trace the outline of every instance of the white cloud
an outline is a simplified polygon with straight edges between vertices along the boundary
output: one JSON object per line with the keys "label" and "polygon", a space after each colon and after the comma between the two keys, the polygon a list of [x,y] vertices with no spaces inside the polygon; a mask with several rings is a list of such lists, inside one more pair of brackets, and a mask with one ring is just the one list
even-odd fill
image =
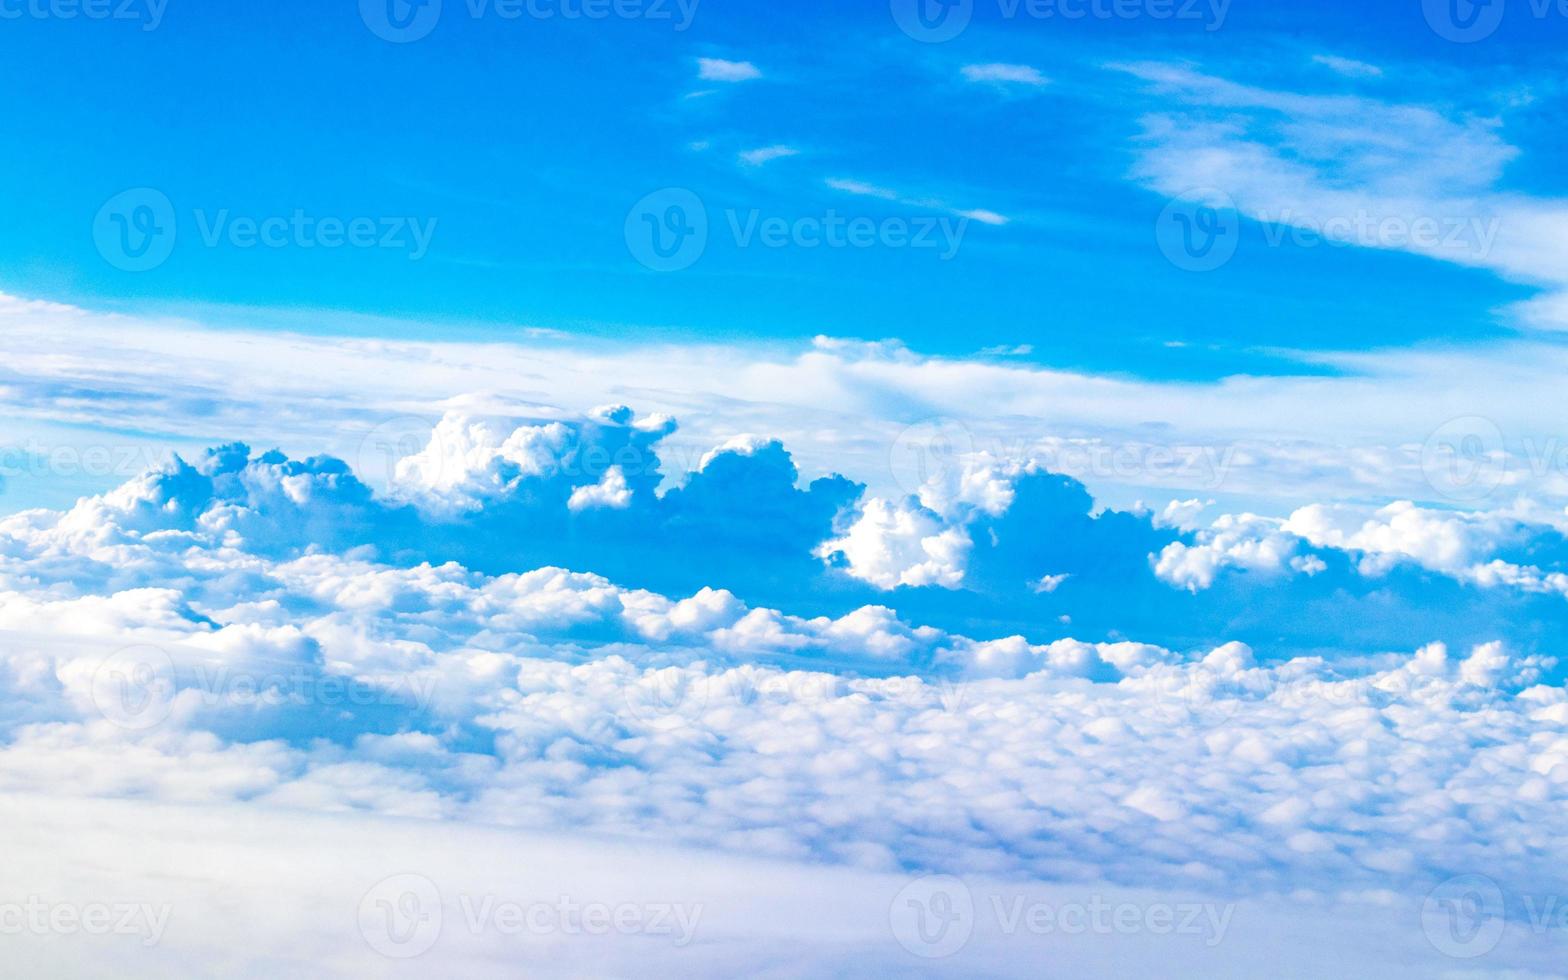
{"label": "white cloud", "polygon": [[1041,87],[1049,84],[1049,80],[1035,68],[1026,65],[999,63],[966,65],[961,70],[963,77],[971,83],[1010,84]]}
{"label": "white cloud", "polygon": [[743,163],[749,166],[761,166],[774,160],[799,155],[800,151],[796,148],[781,144],[777,144],[741,152],[738,157]]}
{"label": "white cloud", "polygon": [[[751,606],[719,588],[672,598],[557,568],[488,576],[455,564],[402,566],[351,553],[270,557],[247,546],[291,505],[333,516],[329,469],[310,481],[286,464],[264,462],[249,476],[256,513],[208,522],[177,479],[131,486],[62,515],[34,512],[0,521],[0,658],[0,787],[8,797],[50,790],[67,770],[77,794],[232,807],[255,805],[611,836],[882,871],[903,867],[1169,889],[1217,889],[1237,899],[1292,890],[1331,899],[1376,892],[1417,904],[1434,881],[1481,866],[1512,889],[1551,888],[1567,854],[1568,693],[1540,683],[1547,661],[1527,651],[1485,642],[1456,655],[1413,636],[1407,653],[1333,663],[1314,657],[1283,661],[1220,637],[1187,655],[1142,643],[1038,642],[1004,633],[974,638],[906,622],[879,604],[829,616]],[[962,585],[966,549],[956,522],[1008,512],[1019,472],[983,459],[901,505],[872,501],[838,544],[852,567],[887,584]],[[1300,516],[1301,527],[1457,567],[1474,554],[1431,516],[1396,508],[1359,527],[1331,513]],[[1274,521],[1223,517],[1170,577],[1199,585],[1223,562],[1279,570],[1300,547]],[[493,472],[498,459],[547,471],[562,458],[533,452],[535,437],[453,423],[473,472]],[[139,675],[105,665],[127,648],[149,646],[169,657],[155,699],[104,703],[101,679]],[[640,423],[618,406],[594,416],[620,431]],[[114,723],[112,717],[164,708],[146,727]],[[729,451],[762,457],[772,446],[751,437]],[[294,487],[292,499],[259,484],[266,478]],[[332,739],[319,738],[323,708],[334,718]],[[468,478],[441,485],[471,495]]]}
{"label": "white cloud", "polygon": [[970,209],[955,212],[961,217],[966,218],[990,225],[999,226],[1007,224],[1009,220],[1007,217],[996,212],[984,209]]}
{"label": "white cloud", "polygon": [[827,178],[824,183],[829,187],[842,192],[892,201],[917,209],[944,211],[955,216],[989,225],[997,226],[1006,225],[1010,221],[1006,216],[987,209],[967,209],[957,208],[939,199],[931,198],[906,198],[896,190],[862,181],[842,178]]}
{"label": "white cloud", "polygon": [[1375,65],[1338,56],[1325,54],[1316,54],[1312,59],[1315,64],[1321,65],[1339,74],[1354,78],[1370,78],[1381,77],[1384,73],[1383,69]]}
{"label": "white cloud", "polygon": [[918,506],[894,504],[874,498],[866,502],[860,516],[843,537],[821,545],[817,552],[825,557],[840,555],[846,560],[848,573],[886,590],[902,586],[937,586],[956,589],[963,581],[965,561],[972,543],[961,528],[945,526],[937,515]]}
{"label": "white cloud", "polygon": [[[898,344],[823,342],[802,348],[779,345],[624,343],[612,346],[587,338],[527,337],[492,343],[356,339],[226,330],[14,300],[0,308],[0,401],[11,415],[13,446],[36,442],[44,459],[106,453],[113,466],[101,485],[123,482],[176,449],[192,455],[223,437],[281,446],[297,457],[331,452],[380,485],[393,477],[386,449],[425,444],[449,407],[473,417],[573,418],[625,396],[625,379],[636,377],[639,406],[687,418],[686,428],[665,442],[666,472],[676,480],[714,446],[747,431],[784,435],[806,474],[844,473],[889,498],[911,490],[894,482],[887,460],[913,418],[950,419],[962,426],[973,446],[1016,461],[1032,459],[1086,481],[1096,494],[1125,505],[1155,496],[1242,499],[1248,509],[1282,516],[1313,500],[1442,501],[1443,486],[1430,483],[1431,442],[1458,417],[1486,419],[1496,426],[1496,489],[1476,504],[1500,510],[1520,496],[1540,501],[1568,499],[1568,473],[1550,451],[1561,439],[1538,407],[1557,397],[1568,354],[1555,345],[1516,341],[1452,350],[1313,355],[1327,375],[1167,383],[1059,370],[1028,363],[924,356]],[[5,491],[13,506],[47,481],[26,471],[12,474]],[[528,378],[527,398],[496,393],[518,392],[518,378]],[[492,392],[480,398],[454,399],[462,391]],[[441,479],[467,480],[461,467]]]}
{"label": "white cloud", "polygon": [[1397,103],[1361,96],[1303,94],[1242,85],[1179,64],[1142,63],[1111,66],[1146,82],[1163,106],[1147,117],[1137,177],[1155,191],[1174,198],[1213,188],[1230,195],[1243,215],[1268,225],[1306,230],[1335,242],[1410,252],[1441,261],[1491,270],[1507,279],[1545,289],[1545,296],[1515,310],[1523,324],[1557,326],[1553,316],[1568,285],[1568,201],[1510,193],[1500,186],[1504,167],[1521,152],[1502,138],[1502,119],[1461,115],[1445,107]]}
{"label": "white cloud", "polygon": [[733,83],[758,79],[762,77],[762,73],[755,65],[748,61],[735,61],[706,57],[698,59],[698,75],[701,80]]}
{"label": "white cloud", "polygon": [[[530,976],[562,978],[598,975],[695,978],[736,976],[762,962],[790,962],[797,972],[820,976],[907,973],[918,959],[897,940],[925,949],[903,919],[890,916],[891,896],[921,895],[918,875],[803,865],[687,848],[343,811],[324,815],[277,808],[8,796],[0,801],[0,816],[16,844],[7,869],[16,894],[76,907],[124,898],[168,914],[158,943],[144,946],[144,932],[116,937],[37,935],[25,929],[7,937],[7,960],[18,975],[160,977],[233,974],[235,950],[266,949],[270,972],[327,978],[447,973],[479,978],[516,977],[519,943],[527,942]],[[977,915],[967,940],[942,968],[999,978],[1035,977],[1042,961],[1071,976],[1097,975],[1111,954],[1122,969],[1142,975],[1201,977],[1279,974],[1281,964],[1316,963],[1325,948],[1379,976],[1410,977],[1451,974],[1454,961],[1434,947],[1421,927],[1419,898],[1373,893],[1330,902],[1319,896],[1249,897],[1226,888],[1130,889],[1097,882],[1019,880],[974,868],[959,879]],[[438,915],[442,928],[422,955],[400,961],[381,954],[419,951],[433,933],[375,931],[383,893],[410,881],[429,888],[429,909],[419,897],[412,911]],[[1558,967],[1552,938],[1514,921],[1508,939],[1485,959],[1487,971],[1549,977]],[[1081,943],[1059,930],[1003,929],[1014,909],[1038,923],[1065,914],[1092,926],[1097,907],[1107,922],[1138,927]],[[559,917],[562,897],[578,906],[597,905],[621,914],[622,927],[596,931]],[[1300,804],[1274,812],[1271,820],[1309,829],[1316,808]],[[513,913],[543,928],[518,936],[510,926]],[[1191,929],[1168,936],[1189,916]],[[1439,833],[1451,820],[1434,818]]]}
{"label": "white cloud", "polygon": [[875,197],[887,200],[895,200],[899,197],[896,191],[861,181],[855,180],[835,178],[829,178],[825,182],[830,188],[857,195]]}

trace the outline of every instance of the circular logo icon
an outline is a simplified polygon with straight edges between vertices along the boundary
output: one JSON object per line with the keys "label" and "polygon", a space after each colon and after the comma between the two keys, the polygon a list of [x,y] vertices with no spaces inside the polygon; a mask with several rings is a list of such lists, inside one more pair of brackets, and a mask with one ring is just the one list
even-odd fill
{"label": "circular logo icon", "polygon": [[1271,672],[1257,671],[1242,679],[1225,677],[1206,669],[1200,664],[1181,664],[1161,672],[1151,680],[1155,703],[1147,707],[1167,723],[1202,732],[1226,727],[1242,710],[1246,701],[1264,701],[1273,696],[1279,685]]}
{"label": "circular logo icon", "polygon": [[683,270],[695,264],[705,252],[709,233],[708,215],[702,200],[692,191],[681,188],[666,188],[644,196],[628,213],[624,226],[625,239],[631,255],[645,267],[658,272],[670,272]]}
{"label": "circular logo icon", "polygon": [[1434,948],[1451,958],[1471,959],[1486,955],[1498,945],[1506,928],[1506,911],[1503,893],[1494,881],[1483,875],[1471,874],[1451,878],[1435,887],[1425,898],[1421,912],[1423,932]]}
{"label": "circular logo icon", "polygon": [[1489,419],[1477,415],[1452,419],[1435,431],[1427,440],[1422,450],[1421,463],[1426,482],[1438,494],[1452,501],[1473,503],[1489,497],[1503,484],[1508,472],[1508,461],[1502,430]]}
{"label": "circular logo icon", "polygon": [[921,43],[940,43],[954,39],[968,27],[974,13],[974,0],[891,0],[890,7],[893,18],[900,29],[910,38]]}
{"label": "circular logo icon", "polygon": [[947,875],[933,875],[916,879],[900,890],[890,906],[889,919],[893,935],[906,951],[921,958],[934,959],[949,957],[963,949],[973,934],[975,915],[972,894],[963,880]]}
{"label": "circular logo icon", "polygon": [[1475,43],[1491,37],[1500,27],[1506,13],[1506,0],[1423,0],[1423,9],[1428,24],[1439,37],[1455,43]]}
{"label": "circular logo icon", "polygon": [[97,710],[105,719],[127,730],[144,731],[163,723],[171,714],[177,687],[173,662],[165,651],[149,644],[122,648],[111,655],[96,669],[91,682],[91,697]]}
{"label": "circular logo icon", "polygon": [[94,241],[100,255],[112,266],[125,272],[146,272],[161,266],[172,253],[177,238],[177,219],[171,200],[159,190],[144,187],[126,190],[106,201],[96,215],[93,226]]}
{"label": "circular logo icon", "polygon": [[363,483],[380,488],[393,487],[398,481],[398,464],[403,460],[419,454],[424,483],[435,484],[448,462],[435,422],[416,416],[403,416],[382,422],[365,435],[358,447],[353,464],[355,474]]}
{"label": "circular logo icon", "polygon": [[976,444],[972,433],[962,422],[951,418],[938,417],[920,421],[902,431],[890,449],[889,465],[894,480],[905,493],[915,494],[929,482],[941,482],[961,472],[965,456],[976,452]]}
{"label": "circular logo icon", "polygon": [[1162,254],[1177,268],[1192,272],[1211,272],[1227,264],[1237,252],[1240,236],[1240,219],[1234,200],[1226,192],[1211,188],[1198,188],[1170,201],[1156,220],[1156,238]]}
{"label": "circular logo icon", "polygon": [[677,667],[650,670],[630,680],[625,690],[625,701],[630,715],[647,727],[656,731],[669,731],[688,725],[708,704],[710,679],[705,675],[694,676],[686,670]]}
{"label": "circular logo icon", "polygon": [[394,43],[411,43],[427,37],[435,28],[441,16],[442,0],[360,0],[360,17],[371,32],[381,39]]}
{"label": "circular logo icon", "polygon": [[362,936],[371,949],[384,956],[396,959],[410,959],[426,953],[438,942],[442,929],[443,912],[440,892],[434,882],[422,875],[405,873],[388,877],[369,889],[360,901],[358,912],[358,926]]}

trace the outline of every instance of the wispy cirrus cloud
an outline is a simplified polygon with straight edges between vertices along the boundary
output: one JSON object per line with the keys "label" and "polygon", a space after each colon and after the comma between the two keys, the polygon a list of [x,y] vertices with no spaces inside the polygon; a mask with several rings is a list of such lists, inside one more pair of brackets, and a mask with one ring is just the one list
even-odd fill
{"label": "wispy cirrus cloud", "polygon": [[1329,54],[1318,54],[1313,57],[1313,62],[1345,76],[1355,78],[1375,78],[1384,76],[1384,71],[1381,67],[1364,62]]}
{"label": "wispy cirrus cloud", "polygon": [[704,57],[698,59],[698,76],[700,80],[727,83],[735,83],[759,79],[763,77],[761,70],[750,61],[734,61],[716,58]]}
{"label": "wispy cirrus cloud", "polygon": [[738,153],[738,158],[743,164],[753,167],[759,167],[776,160],[800,155],[801,151],[797,148],[786,144],[776,144],[744,151]]}
{"label": "wispy cirrus cloud", "polygon": [[1154,191],[1175,198],[1199,193],[1227,195],[1242,215],[1270,226],[1305,229],[1340,244],[1410,252],[1440,261],[1490,270],[1511,281],[1542,287],[1547,295],[1513,310],[1520,324],[1568,330],[1559,296],[1568,291],[1568,200],[1509,191],[1503,172],[1522,152],[1502,137],[1503,120],[1460,113],[1442,106],[1353,95],[1306,93],[1242,84],[1180,64],[1144,62],[1108,66],[1141,80],[1161,102],[1145,116],[1133,176]]}
{"label": "wispy cirrus cloud", "polygon": [[896,202],[913,207],[941,211],[966,219],[993,226],[1008,225],[1010,218],[994,210],[979,208],[961,208],[939,199],[928,197],[906,196],[894,189],[860,180],[844,178],[828,178],[823,182],[830,188],[844,193]]}
{"label": "wispy cirrus cloud", "polygon": [[968,64],[961,69],[962,76],[969,82],[1006,86],[1021,86],[1037,88],[1047,86],[1050,80],[1037,69],[1029,65],[1001,63]]}

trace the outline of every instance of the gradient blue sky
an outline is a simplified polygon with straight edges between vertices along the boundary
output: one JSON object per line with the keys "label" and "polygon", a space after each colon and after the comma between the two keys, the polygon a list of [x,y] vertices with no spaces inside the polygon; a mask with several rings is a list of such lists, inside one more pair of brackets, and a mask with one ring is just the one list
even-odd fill
{"label": "gradient blue sky", "polygon": [[[433,32],[415,43],[391,44],[369,31],[355,4],[286,0],[258,7],[170,2],[159,21],[19,16],[0,25],[0,80],[8,94],[8,152],[0,161],[0,290],[101,308],[196,312],[221,323],[225,309],[267,310],[290,328],[353,333],[358,313],[401,320],[415,336],[509,338],[519,326],[702,339],[898,338],[921,352],[956,355],[1027,344],[1038,363],[1164,379],[1312,371],[1278,349],[1339,350],[1502,337],[1514,326],[1498,309],[1534,294],[1528,285],[1423,257],[1363,248],[1270,247],[1259,225],[1244,221],[1238,255],[1215,273],[1183,272],[1162,256],[1153,228],[1168,198],[1134,177],[1144,116],[1169,108],[1166,96],[1110,64],[1157,61],[1272,90],[1432,107],[1454,118],[1495,119],[1519,154],[1504,168],[1496,191],[1546,197],[1561,191],[1562,75],[1568,17],[1535,17],[1525,0],[1514,0],[1494,37],[1456,44],[1430,30],[1420,2],[1300,4],[1235,0],[1222,20],[1003,18],[995,0],[977,2],[969,29],[946,43],[917,43],[900,31],[888,6],[701,4],[684,32],[671,20],[471,17],[466,0],[449,0]],[[1006,225],[971,220],[951,261],[928,249],[739,248],[722,229],[729,210],[772,217],[918,218],[977,208],[1007,217]],[[428,255],[414,262],[401,250],[202,247],[194,211],[239,215],[413,216],[438,222]],[[650,272],[630,257],[623,231],[629,207],[663,187],[689,188],[706,203],[715,231],[700,263],[679,273]],[[93,218],[107,199],[134,186],[162,190],[179,214],[180,243],[164,265],[143,274],[114,269],[94,249]],[[1047,84],[970,82],[964,67],[997,63],[1036,68]],[[699,58],[752,63],[761,77],[732,83],[699,79]],[[830,178],[897,190],[898,201],[832,189]],[[740,153],[785,145],[798,153],[749,166]],[[1317,56],[1353,59],[1383,73],[1336,70]]]}

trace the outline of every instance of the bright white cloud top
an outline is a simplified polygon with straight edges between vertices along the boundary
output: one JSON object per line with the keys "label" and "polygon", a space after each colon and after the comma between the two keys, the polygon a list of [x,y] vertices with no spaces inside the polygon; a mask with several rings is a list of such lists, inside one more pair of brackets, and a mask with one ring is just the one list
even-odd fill
{"label": "bright white cloud top", "polygon": [[[816,866],[801,887],[828,891],[849,880],[846,948],[823,960],[917,967],[928,952],[898,924],[896,895],[954,880],[983,895],[968,969],[1013,973],[1012,934],[987,923],[1020,887],[1054,907],[1145,889],[1130,909],[1196,908],[1209,916],[1177,951],[1194,968],[1240,969],[1268,945],[1261,924],[1288,913],[1320,924],[1364,917],[1410,970],[1480,948],[1537,967],[1548,955],[1524,910],[1561,889],[1568,772],[1568,703],[1547,624],[1564,622],[1561,517],[1526,504],[1462,512],[1397,503],[1373,512],[1310,504],[1283,518],[1205,514],[1200,500],[1149,512],[1099,510],[1083,487],[1037,461],[968,451],[941,458],[907,494],[799,475],[784,443],[756,435],[723,439],[680,465],[674,418],[612,407],[581,414],[534,405],[532,420],[492,410],[517,398],[498,391],[425,427],[404,417],[369,426],[359,461],[385,469],[375,492],[343,462],[230,446],[163,464],[63,511],[33,510],[0,521],[0,695],[8,706],[0,776],[8,793],[57,794],[68,771],[71,794],[342,816],[329,825],[279,813],[256,819],[323,833],[405,834],[388,817],[511,829],[473,837],[532,854],[534,835],[572,831],[731,855]],[[45,367],[41,322],[141,331],[140,343],[174,351],[184,331],[12,301],[14,372]],[[929,377],[996,369],[826,343],[807,356],[815,370]],[[1490,883],[1514,924],[1506,934],[1445,938],[1441,914],[1472,879]],[[209,358],[236,344],[257,367],[250,391],[229,389],[215,419],[285,383],[255,337],[210,335]],[[756,936],[758,918],[720,916],[709,944],[659,967],[725,962],[722,945]],[[1326,600],[1338,614],[1302,634],[1240,614],[1241,607],[1309,609]],[[383,943],[340,894],[312,934]],[[482,850],[432,856],[423,879],[471,882]],[[482,929],[442,948],[480,972],[495,966]],[[315,341],[323,354],[397,361],[398,347]],[[64,407],[41,376],[18,405],[43,421]],[[668,902],[741,901],[734,893],[685,878]],[[463,348],[425,349],[416,376],[431,385]],[[402,872],[369,854],[352,858],[366,887]],[[1030,643],[1010,619],[1060,621],[1059,639]],[[298,393],[333,371],[314,357],[288,380]],[[796,368],[778,359],[750,368],[779,391]],[[612,964],[648,948],[643,936],[602,950]],[[1153,933],[1142,919],[1125,929],[1134,959]],[[188,394],[224,372],[190,363]],[[1376,609],[1386,629],[1367,633],[1357,611]],[[498,346],[487,359],[541,357]],[[687,350],[693,364],[737,355]],[[50,369],[91,371],[80,355]],[[191,936],[192,955],[218,955]]]}

